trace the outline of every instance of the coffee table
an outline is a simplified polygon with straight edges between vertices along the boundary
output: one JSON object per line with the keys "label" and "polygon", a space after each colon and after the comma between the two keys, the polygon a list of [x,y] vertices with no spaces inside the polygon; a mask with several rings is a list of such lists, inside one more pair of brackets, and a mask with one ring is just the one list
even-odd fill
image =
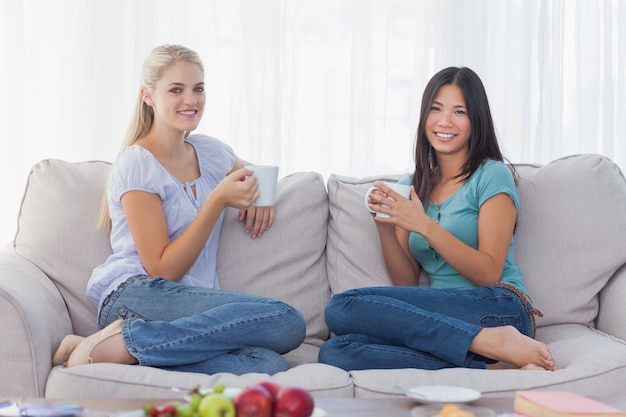
{"label": "coffee table", "polygon": [[[327,417],[409,417],[411,409],[421,404],[409,398],[378,398],[356,399],[343,398],[341,399],[320,399],[316,401],[316,405],[327,412]],[[491,408],[500,413],[507,412],[511,412],[513,408],[513,398],[501,398],[489,401],[483,399],[471,403],[475,405],[479,405]]]}
{"label": "coffee table", "polygon": [[[419,403],[409,398],[400,397],[396,398],[358,398],[324,398],[316,400],[316,406],[326,411],[328,417],[408,417],[412,408],[417,407]],[[67,402],[81,404],[91,412],[87,414],[91,417],[103,417],[126,411],[141,409],[145,404],[159,405],[179,401],[179,399],[58,399],[12,399],[16,401]],[[471,403],[490,408],[501,414],[513,412],[513,397],[484,397]],[[626,395],[619,396],[593,397],[603,402],[622,410],[626,411]]]}
{"label": "coffee table", "polygon": [[[356,399],[342,398],[340,399],[320,399],[316,401],[316,405],[328,412],[327,417],[408,417],[412,408],[421,405],[414,400],[407,398],[378,398]],[[499,414],[513,413],[513,397],[484,397],[470,404],[491,408]],[[623,396],[593,397],[603,402],[622,410],[626,411],[626,395]]]}

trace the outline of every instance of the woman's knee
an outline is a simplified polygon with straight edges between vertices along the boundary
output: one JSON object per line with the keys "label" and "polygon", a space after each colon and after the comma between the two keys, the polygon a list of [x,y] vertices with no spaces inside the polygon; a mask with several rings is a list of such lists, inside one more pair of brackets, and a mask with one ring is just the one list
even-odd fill
{"label": "woman's knee", "polygon": [[355,344],[351,338],[358,335],[352,334],[348,336],[337,336],[328,340],[322,345],[318,354],[318,362],[337,367],[349,371],[355,369],[363,369],[364,363],[360,354],[360,345],[357,341]]}
{"label": "woman's knee", "polygon": [[334,337],[324,342],[324,343],[321,347],[318,354],[318,362],[327,364],[332,365],[337,365],[336,361],[340,356],[340,345],[341,343],[339,337]]}
{"label": "woman's knee", "polygon": [[301,312],[297,309],[293,308],[294,319],[292,327],[293,342],[291,348],[294,349],[302,343],[306,337],[306,322]]}
{"label": "woman's knee", "polygon": [[281,355],[271,350],[257,347],[254,350],[254,354],[257,360],[258,365],[256,371],[260,373],[266,373],[271,375],[288,370],[289,366],[285,358]]}
{"label": "woman's knee", "polygon": [[348,313],[349,306],[355,298],[361,295],[359,291],[354,289],[333,295],[325,307],[325,321],[327,325],[333,332],[337,333],[343,325]]}
{"label": "woman's knee", "polygon": [[327,304],[325,308],[325,312],[327,316],[340,312],[344,311],[347,306],[349,305],[352,300],[360,295],[359,290],[352,289],[344,292],[333,295]]}
{"label": "woman's knee", "polygon": [[302,313],[296,308],[288,304],[282,302],[278,302],[282,305],[281,311],[282,311],[283,322],[279,327],[285,330],[283,339],[284,347],[281,353],[285,353],[298,347],[306,339],[306,322]]}

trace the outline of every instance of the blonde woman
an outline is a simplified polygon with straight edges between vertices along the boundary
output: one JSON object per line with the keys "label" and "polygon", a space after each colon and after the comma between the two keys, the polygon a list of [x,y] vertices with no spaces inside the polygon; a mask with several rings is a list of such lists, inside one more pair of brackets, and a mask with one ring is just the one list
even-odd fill
{"label": "blonde woman", "polygon": [[144,365],[173,370],[208,373],[227,372],[238,374],[249,372],[275,373],[287,369],[287,363],[281,355],[299,346],[305,337],[305,325],[302,314],[292,307],[276,300],[221,290],[216,272],[216,253],[224,208],[231,207],[239,209],[245,232],[258,239],[272,226],[275,208],[251,206],[258,196],[256,177],[244,167],[249,163],[238,158],[230,147],[215,138],[189,133],[197,128],[203,114],[205,97],[203,65],[196,52],[179,45],[163,45],[154,49],[144,62],[136,111],[126,142],[113,165],[103,218],[104,225],[109,224],[113,254],[93,271],[87,289],[88,297],[98,306],[98,321],[102,330],[86,338],[73,335],[66,336],[53,356],[53,364],[71,366],[100,362]]}

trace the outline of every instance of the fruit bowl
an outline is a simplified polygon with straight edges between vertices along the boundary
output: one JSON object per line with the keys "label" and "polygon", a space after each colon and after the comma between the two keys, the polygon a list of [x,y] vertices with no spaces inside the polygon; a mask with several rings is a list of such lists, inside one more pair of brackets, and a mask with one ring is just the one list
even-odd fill
{"label": "fruit bowl", "polygon": [[[465,414],[461,412],[470,412],[473,417],[496,417],[496,414],[494,410],[484,407],[465,404],[458,404],[457,406],[462,411],[457,413],[452,412],[447,416],[454,417],[458,414],[459,417],[463,417],[470,416],[470,414]],[[415,406],[411,411],[411,417],[438,417],[442,416],[442,412],[443,404],[438,405],[432,404],[427,405]]]}

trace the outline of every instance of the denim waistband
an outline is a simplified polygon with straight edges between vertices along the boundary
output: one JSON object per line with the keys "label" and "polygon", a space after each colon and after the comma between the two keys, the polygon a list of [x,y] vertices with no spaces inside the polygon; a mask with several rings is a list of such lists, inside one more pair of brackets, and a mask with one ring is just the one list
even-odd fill
{"label": "denim waistband", "polygon": [[511,291],[518,296],[523,303],[525,307],[529,308],[530,317],[532,321],[533,335],[533,339],[535,335],[536,327],[535,316],[543,317],[543,313],[538,309],[532,307],[532,301],[529,296],[521,292],[518,288],[511,284],[500,282],[489,285],[495,287],[499,287],[507,289]]}

